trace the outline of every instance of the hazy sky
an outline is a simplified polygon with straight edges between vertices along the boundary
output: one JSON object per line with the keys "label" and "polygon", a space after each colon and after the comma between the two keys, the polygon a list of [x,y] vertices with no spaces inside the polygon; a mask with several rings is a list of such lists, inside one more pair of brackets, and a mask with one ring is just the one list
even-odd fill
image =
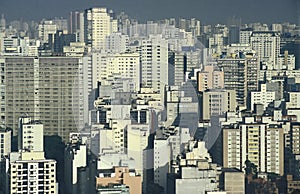
{"label": "hazy sky", "polygon": [[299,19],[300,5],[300,0],[0,0],[0,14],[4,13],[6,18],[10,20],[22,18],[26,20],[39,20],[43,18],[52,18],[56,16],[61,17],[67,17],[70,11],[83,10],[94,6],[105,7],[113,10],[117,13],[123,11],[130,16],[142,21],[160,19],[173,17],[178,18],[189,18],[194,17],[199,19],[205,23],[226,23],[230,16],[241,17],[243,22],[257,22],[259,21],[268,23],[277,22],[282,22],[287,21],[296,23]]}

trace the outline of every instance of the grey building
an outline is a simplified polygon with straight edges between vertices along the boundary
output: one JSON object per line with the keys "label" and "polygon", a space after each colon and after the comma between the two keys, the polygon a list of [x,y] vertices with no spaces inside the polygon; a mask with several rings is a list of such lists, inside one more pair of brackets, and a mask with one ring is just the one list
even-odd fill
{"label": "grey building", "polygon": [[0,115],[1,113],[1,123],[13,129],[13,134],[16,135],[19,117],[26,115],[40,121],[44,124],[44,135],[58,135],[65,139],[67,138],[70,132],[79,130],[83,128],[84,124],[87,120],[86,114],[88,103],[84,103],[84,88],[88,88],[88,82],[84,82],[84,71],[87,71],[83,64],[82,58],[78,57],[7,57],[0,58],[1,88],[2,94]]}

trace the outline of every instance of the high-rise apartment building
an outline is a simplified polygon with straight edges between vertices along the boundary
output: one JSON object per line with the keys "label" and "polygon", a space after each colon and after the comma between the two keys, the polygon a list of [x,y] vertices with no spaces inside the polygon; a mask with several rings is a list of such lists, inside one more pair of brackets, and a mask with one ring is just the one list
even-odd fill
{"label": "high-rise apartment building", "polygon": [[245,119],[245,122],[237,125],[233,125],[223,126],[223,167],[237,168],[242,170],[246,160],[248,160],[256,165],[258,172],[265,172],[274,173],[282,175],[284,174],[284,133],[283,129],[281,125],[261,123],[256,123],[252,117]]}
{"label": "high-rise apartment building", "polygon": [[49,35],[54,34],[55,34],[58,29],[58,26],[51,20],[47,20],[49,21],[43,21],[40,25],[39,23],[38,30],[38,35],[41,41],[44,43],[48,42]]}
{"label": "high-rise apartment building", "polygon": [[129,39],[128,35],[125,35],[119,32],[115,33],[113,33],[107,36],[106,38],[105,49],[107,52],[116,53],[123,53],[127,52],[128,49]]}
{"label": "high-rise apartment building", "polygon": [[183,128],[177,127],[171,126],[173,127],[157,130],[154,141],[154,158],[153,156],[154,162],[154,182],[164,188],[166,192],[167,186],[167,173],[171,173],[170,169],[173,161],[175,161],[178,155],[182,152],[184,147],[184,143],[187,143],[190,139],[190,134],[188,128]]}
{"label": "high-rise apartment building", "polygon": [[143,40],[141,41],[140,46],[141,73],[141,86],[144,87],[152,88],[154,92],[159,92],[163,91],[165,85],[168,85],[168,42],[160,36],[150,36],[149,39]]}
{"label": "high-rise apartment building", "polygon": [[277,32],[267,31],[269,32],[252,32],[250,39],[250,44],[253,50],[255,50],[259,58],[260,63],[261,62],[265,62],[271,64],[272,64],[273,69],[279,69],[278,64],[278,57],[280,53],[280,34]]}
{"label": "high-rise apartment building", "polygon": [[57,194],[58,188],[56,180],[56,161],[54,160],[44,158],[44,152],[23,152],[19,153],[11,153],[10,156],[10,172],[9,170],[10,176],[10,193],[38,193],[53,194]]}
{"label": "high-rise apartment building", "polygon": [[289,54],[287,50],[286,51],[285,49],[284,54],[280,54],[278,57],[278,62],[277,60],[278,65],[278,69],[287,70],[294,70],[295,68],[295,60],[296,60],[294,55]]}
{"label": "high-rise apartment building", "polygon": [[71,34],[76,34],[76,38],[77,42],[84,42],[84,14],[83,12],[75,11],[70,13],[69,24],[68,32]]}
{"label": "high-rise apartment building", "polygon": [[1,103],[1,122],[12,128],[15,135],[18,127],[19,117],[26,115],[42,122],[44,126],[44,135],[59,135],[64,139],[68,138],[69,132],[81,129],[88,120],[84,115],[89,113],[84,113],[84,105],[83,98],[84,88],[88,88],[83,81],[83,71],[87,71],[83,66],[82,58],[68,57],[42,57],[38,58],[30,57],[6,57],[0,59],[1,72],[4,76],[1,77],[1,87],[3,92]]}
{"label": "high-rise apartment building", "polygon": [[250,44],[250,38],[253,31],[253,29],[249,28],[244,29],[240,30],[239,35],[239,43],[242,44]]}
{"label": "high-rise apartment building", "polygon": [[170,194],[174,194],[195,193],[196,190],[200,194],[208,193],[214,191],[219,191],[219,176],[221,173],[216,164],[212,162],[210,155],[205,147],[204,142],[196,141],[189,141],[184,150],[182,154],[178,156],[176,161],[173,162],[171,173],[167,174],[167,188],[166,193]]}
{"label": "high-rise apartment building", "polygon": [[237,105],[245,108],[247,103],[247,99],[249,92],[257,90],[258,86],[258,78],[259,62],[257,57],[254,51],[243,51],[237,44],[237,48],[229,51],[228,53],[226,52],[217,59],[217,64],[224,73],[224,88],[228,90],[236,90],[236,95]]}
{"label": "high-rise apartment building", "polygon": [[81,137],[78,137],[77,134],[73,134],[75,135],[70,135],[71,142],[67,144],[67,145],[65,149],[64,162],[64,173],[65,193],[71,194],[75,194],[78,192],[80,187],[79,182],[80,172],[79,168],[83,168],[87,166],[87,146],[82,142]]}
{"label": "high-rise apartment building", "polygon": [[43,147],[43,135],[42,130],[43,126],[40,124],[34,124],[32,120],[28,117],[20,118],[20,128],[18,136],[23,138],[20,141],[22,145],[18,152],[12,152],[6,157],[4,163],[5,169],[0,169],[2,170],[1,175],[6,174],[5,179],[6,180],[2,180],[5,184],[5,194],[11,193],[33,193],[58,194],[58,185],[56,179],[56,161],[51,159],[46,159]]}
{"label": "high-rise apartment building", "polygon": [[171,52],[173,53],[169,53],[169,65],[173,67],[171,68],[170,66],[168,74],[169,84],[171,85],[175,85],[180,86],[184,81],[185,83],[187,68],[187,56],[182,52]]}
{"label": "high-rise apartment building", "polygon": [[106,36],[107,36],[114,32],[117,32],[117,20],[112,19],[110,13],[108,13],[106,8],[98,8],[94,7],[96,8],[92,8],[85,10],[84,17],[85,21],[84,22],[84,26],[85,40],[86,44],[90,46],[94,50],[100,50],[105,48],[105,42]]}
{"label": "high-rise apartment building", "polygon": [[146,150],[150,142],[149,141],[150,129],[149,125],[136,124],[132,124],[127,126],[127,135],[126,133],[127,141],[127,151],[128,157],[133,158],[134,158],[135,162],[135,170],[137,174],[141,175],[142,180],[144,187],[145,188],[146,188],[147,182],[147,170],[151,168],[149,167],[149,163],[152,163],[151,158],[147,154],[147,150]]}

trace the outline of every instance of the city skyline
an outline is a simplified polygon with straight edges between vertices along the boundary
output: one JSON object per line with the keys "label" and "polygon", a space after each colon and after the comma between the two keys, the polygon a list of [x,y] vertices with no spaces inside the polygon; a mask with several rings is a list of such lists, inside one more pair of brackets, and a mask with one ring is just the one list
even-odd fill
{"label": "city skyline", "polygon": [[[5,15],[8,20],[16,20],[20,19],[29,20],[34,20],[38,21],[44,18],[64,17],[68,17],[69,12],[74,11],[82,11],[91,7],[106,7],[113,10],[117,13],[124,12],[130,16],[144,22],[148,20],[157,20],[167,18],[195,18],[199,19],[204,23],[227,23],[228,19],[235,17],[236,18],[241,18],[243,23],[258,22],[268,23],[285,22],[300,23],[299,14],[300,0],[286,0],[288,1],[278,0],[272,1],[272,5],[269,1],[264,1],[254,0],[250,3],[246,1],[235,0],[225,1],[217,0],[205,1],[207,0],[195,1],[192,0],[184,1],[175,0],[177,1],[166,0],[162,2],[157,0],[149,1],[127,0],[128,1],[106,0],[99,1],[89,0],[84,1],[80,0],[75,0],[71,3],[66,0],[62,1],[55,0],[44,3],[38,0],[27,0],[25,4],[19,0],[13,0],[9,1],[4,1],[0,2],[0,13]],[[36,9],[33,13],[32,9]],[[155,14],[153,14],[153,10],[155,10]]]}
{"label": "city skyline", "polygon": [[[300,26],[296,19],[300,12],[300,0],[272,1],[216,0],[158,1],[73,0],[69,5],[66,0],[46,2],[39,0],[27,0],[25,5],[19,0],[11,0],[0,3],[0,187],[0,194],[25,193],[64,194],[184,194],[188,193],[207,194],[300,194]],[[24,18],[13,20],[18,15]],[[31,16],[37,21],[29,21]]]}

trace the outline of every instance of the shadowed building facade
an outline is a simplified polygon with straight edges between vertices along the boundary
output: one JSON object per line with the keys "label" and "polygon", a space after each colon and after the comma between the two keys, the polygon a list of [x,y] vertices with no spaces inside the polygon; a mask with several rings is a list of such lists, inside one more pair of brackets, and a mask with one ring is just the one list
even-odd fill
{"label": "shadowed building facade", "polygon": [[2,91],[1,108],[1,123],[5,123],[9,127],[13,128],[13,134],[16,135],[17,131],[19,117],[26,115],[40,121],[44,124],[44,135],[58,135],[65,139],[67,138],[70,132],[75,131],[82,128],[84,124],[83,117],[83,111],[84,107],[83,102],[83,64],[81,58],[69,57],[42,57],[38,58],[30,57],[8,57],[0,59],[1,73],[1,87]]}

